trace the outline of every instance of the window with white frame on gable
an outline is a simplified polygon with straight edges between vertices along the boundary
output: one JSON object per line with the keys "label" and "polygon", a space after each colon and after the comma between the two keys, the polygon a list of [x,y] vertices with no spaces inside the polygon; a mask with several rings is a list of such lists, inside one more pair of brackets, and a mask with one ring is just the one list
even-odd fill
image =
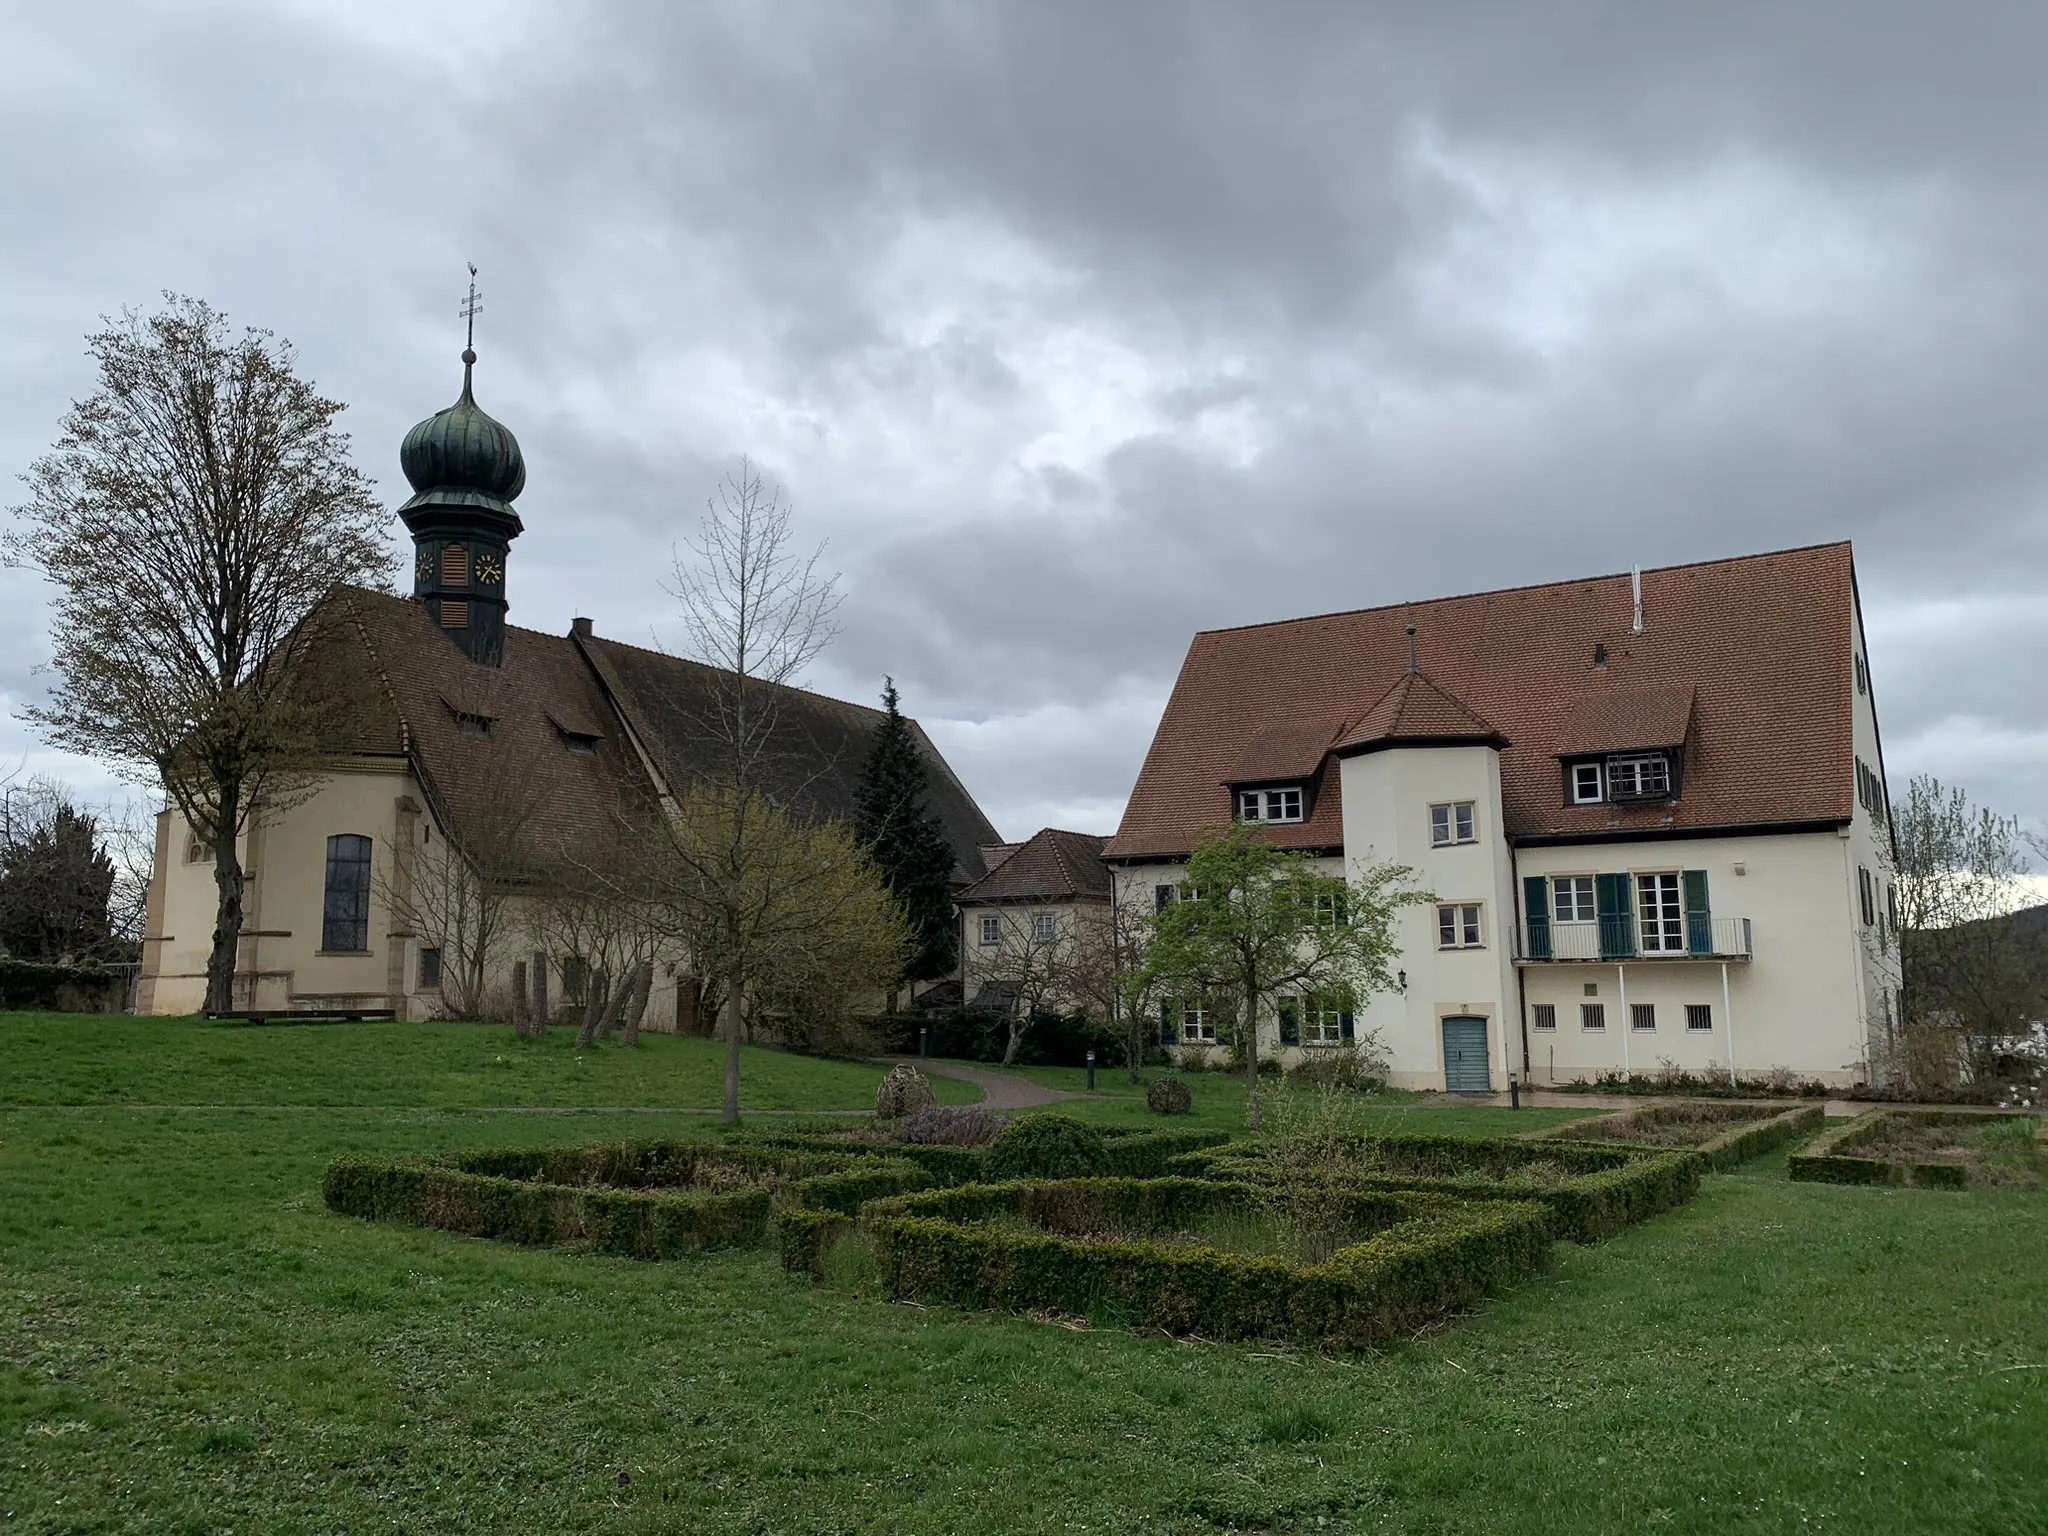
{"label": "window with white frame on gable", "polygon": [[1056,916],[1050,913],[1036,913],[1032,919],[1032,937],[1035,942],[1049,942],[1055,939],[1057,931]]}
{"label": "window with white frame on gable", "polygon": [[1572,804],[1600,803],[1606,799],[1602,764],[1595,762],[1579,762],[1569,767],[1569,791]]}
{"label": "window with white frame on gable", "polygon": [[1687,946],[1680,872],[1654,872],[1634,876],[1638,906],[1638,949],[1644,953],[1685,953]]}
{"label": "window with white frame on gable", "polygon": [[1299,785],[1257,789],[1246,789],[1238,791],[1238,816],[1242,821],[1264,823],[1297,823],[1303,821],[1304,791]]}
{"label": "window with white frame on gable", "polygon": [[1438,847],[1472,843],[1476,841],[1476,819],[1474,802],[1455,802],[1431,806],[1431,845]]}
{"label": "window with white frame on gable", "polygon": [[985,915],[979,918],[978,931],[979,944],[985,947],[998,945],[1000,941],[1000,921],[997,916]]}
{"label": "window with white frame on gable", "polygon": [[1481,903],[1455,903],[1438,905],[1439,949],[1482,948]]}

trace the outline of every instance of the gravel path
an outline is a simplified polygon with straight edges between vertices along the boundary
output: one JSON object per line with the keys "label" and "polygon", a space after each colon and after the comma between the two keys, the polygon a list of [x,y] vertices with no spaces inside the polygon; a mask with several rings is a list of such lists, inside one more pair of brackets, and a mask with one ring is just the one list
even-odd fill
{"label": "gravel path", "polygon": [[878,1058],[883,1065],[906,1063],[929,1075],[947,1077],[982,1087],[985,1106],[996,1111],[1036,1107],[1088,1095],[1048,1088],[1029,1079],[954,1063],[909,1057]]}

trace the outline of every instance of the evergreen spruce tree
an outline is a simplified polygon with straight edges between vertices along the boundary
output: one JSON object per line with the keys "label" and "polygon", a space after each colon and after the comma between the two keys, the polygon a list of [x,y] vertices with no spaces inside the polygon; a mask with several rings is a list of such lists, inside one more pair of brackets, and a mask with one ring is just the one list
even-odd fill
{"label": "evergreen spruce tree", "polygon": [[891,678],[884,681],[885,717],[879,725],[857,785],[857,830],[914,934],[914,944],[902,978],[911,982],[949,975],[957,963],[957,919],[952,897],[953,851],[937,819],[928,810],[926,761],[908,721],[899,711],[899,697]]}

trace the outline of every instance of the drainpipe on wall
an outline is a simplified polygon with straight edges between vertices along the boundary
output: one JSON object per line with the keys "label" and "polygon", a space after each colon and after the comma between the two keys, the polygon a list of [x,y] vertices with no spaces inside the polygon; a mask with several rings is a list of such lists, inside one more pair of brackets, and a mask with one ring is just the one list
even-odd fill
{"label": "drainpipe on wall", "polygon": [[1625,965],[1617,963],[1617,970],[1619,989],[1619,1006],[1620,1017],[1617,1022],[1622,1033],[1624,1062],[1624,1081],[1632,1080],[1629,1037],[1632,1028],[1626,993]]}
{"label": "drainpipe on wall", "polygon": [[1727,962],[1723,961],[1720,967],[1724,1001],[1724,1029],[1727,1039],[1730,1085],[1734,1089],[1737,1080],[1732,1025],[1732,1005],[1730,999],[1729,969]]}

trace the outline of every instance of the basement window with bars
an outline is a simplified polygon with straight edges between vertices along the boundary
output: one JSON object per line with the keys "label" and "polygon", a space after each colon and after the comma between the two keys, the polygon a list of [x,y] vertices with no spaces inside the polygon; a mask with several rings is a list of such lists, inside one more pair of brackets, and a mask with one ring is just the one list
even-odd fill
{"label": "basement window with bars", "polygon": [[1631,1027],[1634,1032],[1654,1032],[1656,1028],[1655,1004],[1651,1003],[1630,1003]]}
{"label": "basement window with bars", "polygon": [[1556,1031],[1556,1008],[1554,1004],[1540,1003],[1533,1005],[1533,1028],[1539,1031]]}
{"label": "basement window with bars", "polygon": [[1605,1009],[1603,1003],[1589,1002],[1581,1004],[1581,1028],[1586,1031],[1605,1031]]}
{"label": "basement window with bars", "polygon": [[1687,1032],[1708,1031],[1712,1030],[1712,1012],[1710,1004],[1688,1004],[1685,1008]]}

